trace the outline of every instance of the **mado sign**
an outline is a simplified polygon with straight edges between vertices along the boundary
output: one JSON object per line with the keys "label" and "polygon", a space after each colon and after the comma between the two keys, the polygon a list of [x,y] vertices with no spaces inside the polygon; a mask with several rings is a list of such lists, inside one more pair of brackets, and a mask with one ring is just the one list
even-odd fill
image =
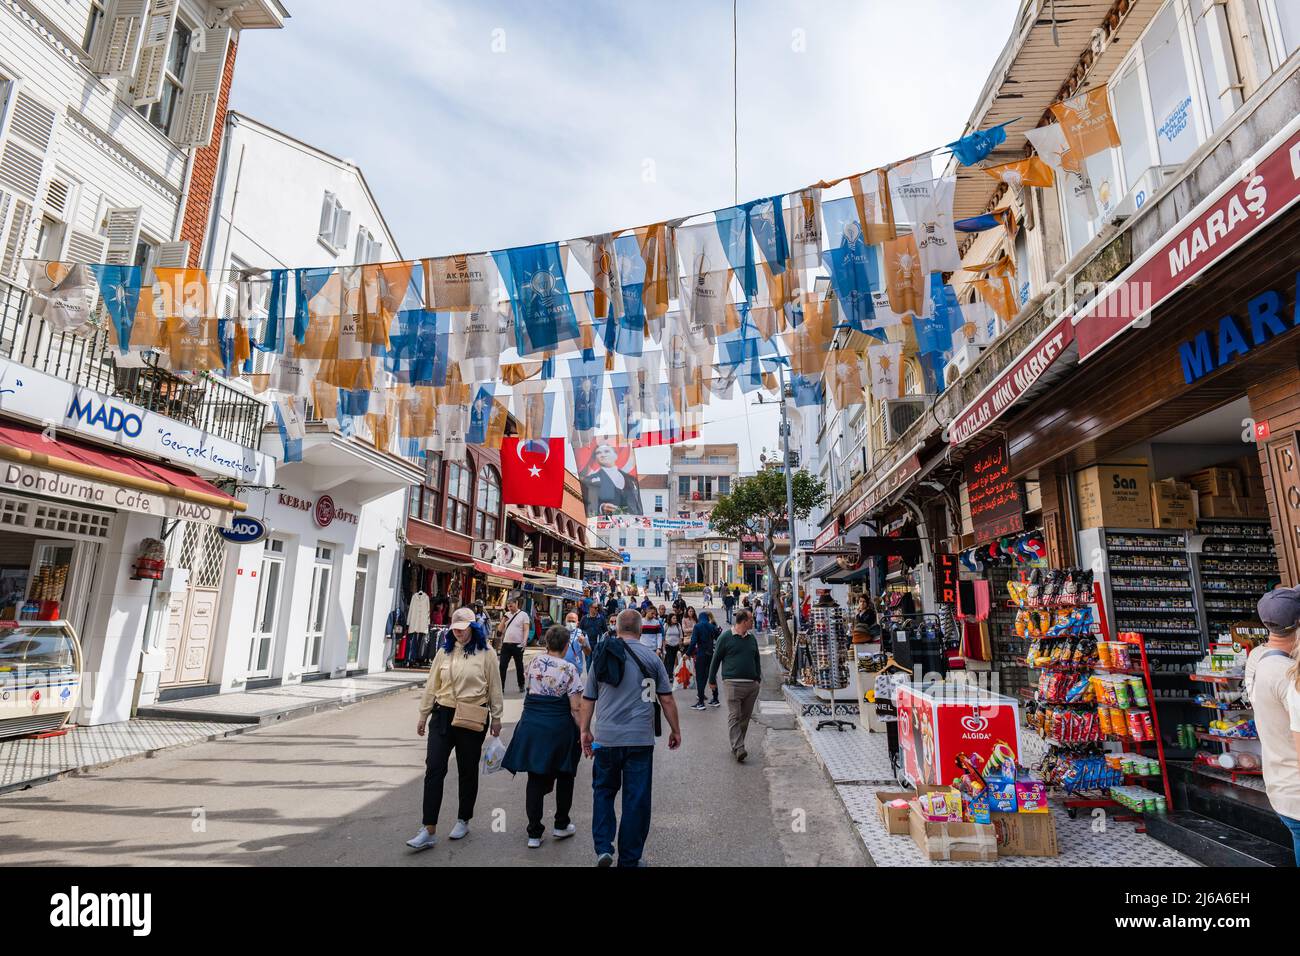
{"label": "mado sign", "polygon": [[264,522],[256,518],[248,516],[237,516],[233,520],[230,528],[221,530],[220,534],[228,541],[238,544],[253,544],[263,540],[269,533],[269,529]]}

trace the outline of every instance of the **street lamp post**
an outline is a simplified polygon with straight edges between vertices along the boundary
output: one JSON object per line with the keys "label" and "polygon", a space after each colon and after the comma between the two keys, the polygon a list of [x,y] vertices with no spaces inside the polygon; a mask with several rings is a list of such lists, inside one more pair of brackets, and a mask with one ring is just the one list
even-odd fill
{"label": "street lamp post", "polygon": [[[791,625],[792,643],[789,672],[787,682],[793,685],[798,685],[799,607],[799,576],[798,543],[795,524],[791,460],[789,443],[790,429],[787,408],[786,377],[785,364],[779,365],[781,429],[784,457],[784,467],[787,510],[787,524],[790,543],[789,552],[792,586],[792,606]],[[779,597],[779,579],[777,583]]]}

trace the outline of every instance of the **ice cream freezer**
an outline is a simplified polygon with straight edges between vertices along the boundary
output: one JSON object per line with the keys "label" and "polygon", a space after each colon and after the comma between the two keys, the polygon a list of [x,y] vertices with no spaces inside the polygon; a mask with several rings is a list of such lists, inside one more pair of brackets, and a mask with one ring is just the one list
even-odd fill
{"label": "ice cream freezer", "polygon": [[942,681],[924,685],[904,684],[895,693],[902,768],[905,775],[914,785],[945,785],[962,774],[955,761],[959,754],[977,754],[985,764],[996,749],[1000,760],[1009,756],[1020,760],[1020,724],[1018,703],[1015,699],[966,683]]}
{"label": "ice cream freezer", "polygon": [[78,703],[81,679],[81,647],[72,626],[62,621],[0,621],[0,739],[58,730],[69,720]]}

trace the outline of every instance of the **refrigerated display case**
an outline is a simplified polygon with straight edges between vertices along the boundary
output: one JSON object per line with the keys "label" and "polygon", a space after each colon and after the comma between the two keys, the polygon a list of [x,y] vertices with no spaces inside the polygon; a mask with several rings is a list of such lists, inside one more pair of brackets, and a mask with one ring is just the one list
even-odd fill
{"label": "refrigerated display case", "polygon": [[897,688],[895,695],[903,774],[912,785],[942,785],[960,773],[955,760],[959,754],[978,755],[982,763],[988,760],[995,747],[1003,744],[1018,761],[1021,751],[1019,710],[1017,700],[969,684],[937,682],[923,687],[909,683]]}
{"label": "refrigerated display case", "polygon": [[59,730],[69,719],[77,706],[80,693],[82,650],[71,624],[61,621],[4,622],[0,629],[0,739]]}

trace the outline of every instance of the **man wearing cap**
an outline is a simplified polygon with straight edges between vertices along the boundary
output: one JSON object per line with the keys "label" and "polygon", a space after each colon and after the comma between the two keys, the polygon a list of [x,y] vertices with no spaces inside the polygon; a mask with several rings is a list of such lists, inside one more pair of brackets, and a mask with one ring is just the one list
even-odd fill
{"label": "man wearing cap", "polygon": [[1254,708],[1255,722],[1262,750],[1263,775],[1269,801],[1292,834],[1298,864],[1300,864],[1300,762],[1293,732],[1300,732],[1300,714],[1288,707],[1288,691],[1292,686],[1291,670],[1297,630],[1300,626],[1300,588],[1277,587],[1258,601],[1258,616],[1269,631],[1269,641],[1252,650],[1247,659],[1244,677],[1245,690]]}

